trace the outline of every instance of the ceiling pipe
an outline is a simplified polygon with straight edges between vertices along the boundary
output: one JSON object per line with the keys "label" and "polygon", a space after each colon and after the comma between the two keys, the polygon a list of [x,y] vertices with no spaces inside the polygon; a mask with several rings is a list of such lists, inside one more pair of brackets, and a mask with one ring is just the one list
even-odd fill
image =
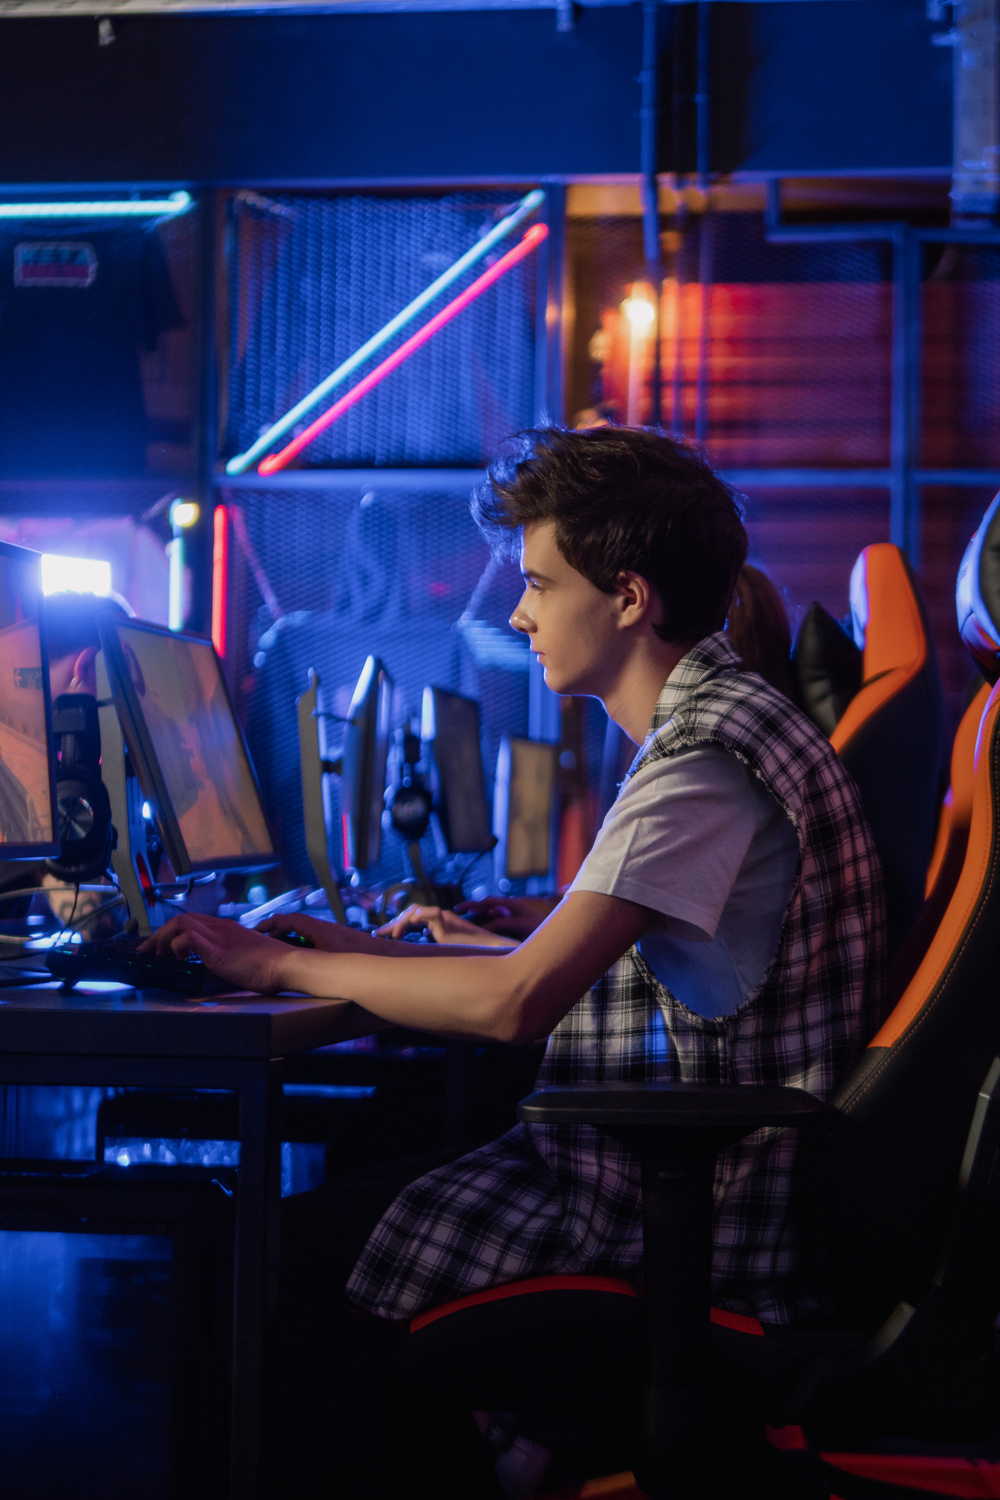
{"label": "ceiling pipe", "polygon": [[953,0],[953,29],[936,40],[954,47],[954,95],[952,220],[956,225],[981,223],[985,219],[994,219],[1000,210],[1000,69],[998,65],[998,37],[1000,33],[1000,0]]}

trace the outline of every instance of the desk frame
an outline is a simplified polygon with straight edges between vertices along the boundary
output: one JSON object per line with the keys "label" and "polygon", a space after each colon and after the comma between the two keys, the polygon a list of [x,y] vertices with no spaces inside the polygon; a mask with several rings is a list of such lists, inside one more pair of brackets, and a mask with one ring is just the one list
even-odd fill
{"label": "desk frame", "polygon": [[[248,997],[204,1006],[144,992],[132,1001],[103,995],[64,995],[56,989],[0,990],[0,1082],[13,1085],[46,1084],[224,1089],[237,1094],[240,1150],[235,1225],[229,1500],[257,1500],[261,1482],[262,1403],[264,1362],[274,1324],[278,1271],[283,1058],[287,1053],[342,1041],[380,1029],[382,1023],[348,1002]],[[110,1047],[116,1029],[127,1048],[146,1038],[147,1056]]]}

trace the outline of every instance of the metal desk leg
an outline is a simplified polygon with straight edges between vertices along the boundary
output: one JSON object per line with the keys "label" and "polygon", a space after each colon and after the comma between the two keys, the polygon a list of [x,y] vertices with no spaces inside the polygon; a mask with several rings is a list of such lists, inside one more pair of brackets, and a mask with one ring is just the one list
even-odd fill
{"label": "metal desk leg", "polygon": [[238,1084],[240,1152],[235,1239],[230,1500],[258,1500],[261,1476],[262,1396],[265,1358],[273,1325],[277,1291],[280,1196],[280,1152],[283,1063],[279,1061],[245,1065],[245,1081]]}

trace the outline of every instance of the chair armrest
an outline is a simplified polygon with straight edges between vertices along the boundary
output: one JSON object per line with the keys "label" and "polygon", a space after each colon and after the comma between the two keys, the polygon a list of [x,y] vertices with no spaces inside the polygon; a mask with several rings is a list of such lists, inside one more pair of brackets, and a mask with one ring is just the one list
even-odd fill
{"label": "chair armrest", "polygon": [[831,1108],[806,1091],[797,1088],[748,1085],[709,1085],[665,1081],[648,1083],[618,1083],[551,1086],[538,1090],[518,1103],[518,1118],[528,1124],[590,1125],[612,1130],[623,1127],[656,1127],[670,1129],[720,1131],[737,1137],[765,1126],[802,1126],[828,1114]]}

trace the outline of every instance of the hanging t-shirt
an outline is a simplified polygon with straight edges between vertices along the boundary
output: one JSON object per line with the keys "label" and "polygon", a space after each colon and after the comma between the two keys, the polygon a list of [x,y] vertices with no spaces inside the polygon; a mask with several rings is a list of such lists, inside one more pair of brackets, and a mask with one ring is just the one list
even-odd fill
{"label": "hanging t-shirt", "polygon": [[29,478],[135,475],[144,473],[148,432],[139,363],[140,351],[152,351],[160,334],[183,323],[170,282],[162,247],[154,229],[77,223],[41,226],[28,223],[6,227],[0,235],[0,477]]}

